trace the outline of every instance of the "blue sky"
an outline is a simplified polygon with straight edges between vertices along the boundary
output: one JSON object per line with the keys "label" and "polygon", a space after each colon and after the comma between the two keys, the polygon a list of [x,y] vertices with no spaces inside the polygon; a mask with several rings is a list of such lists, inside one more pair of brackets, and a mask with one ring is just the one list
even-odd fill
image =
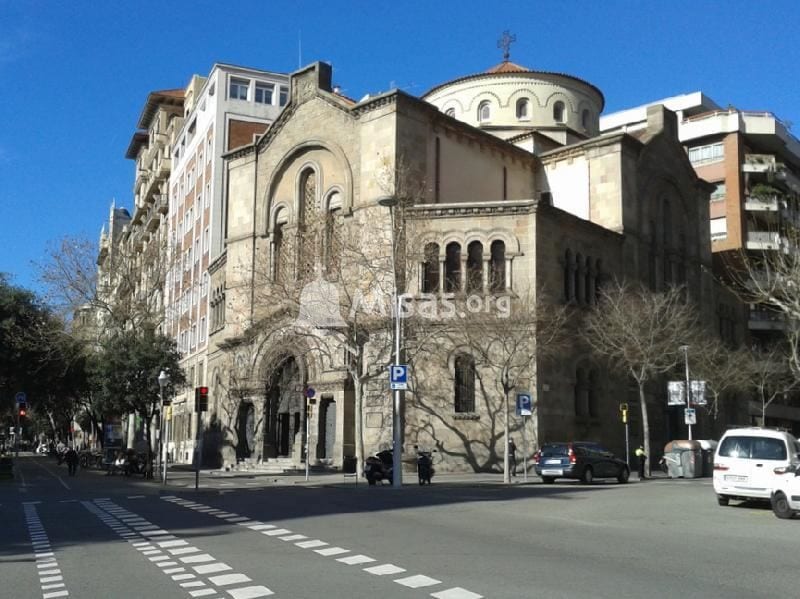
{"label": "blue sky", "polygon": [[528,1],[418,0],[364,3],[329,0],[210,2],[159,1],[109,2],[0,0],[0,116],[0,272],[10,273],[16,284],[36,289],[34,262],[42,262],[47,245],[67,235],[97,238],[112,200],[131,208],[134,164],[123,157],[148,91],[184,87],[193,73],[206,74],[215,61],[285,72],[298,68],[298,38],[301,42],[303,64],[322,59],[333,64],[335,82],[353,98],[398,87],[419,95],[438,83],[487,69],[503,59],[496,41],[507,28],[518,38],[511,51],[511,60],[535,70],[564,72],[589,81],[604,91],[607,112],[690,91],[702,90],[723,106],[771,111],[800,130],[800,96],[798,88],[800,1],[701,1]]}

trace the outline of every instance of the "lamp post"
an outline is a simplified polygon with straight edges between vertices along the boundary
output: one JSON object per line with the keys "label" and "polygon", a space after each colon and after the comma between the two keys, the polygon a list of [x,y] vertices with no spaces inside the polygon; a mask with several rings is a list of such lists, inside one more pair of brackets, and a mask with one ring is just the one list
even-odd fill
{"label": "lamp post", "polygon": [[168,448],[165,436],[168,429],[168,423],[166,419],[166,407],[164,401],[164,391],[170,379],[168,374],[162,369],[157,378],[160,390],[161,418],[160,437],[162,446],[161,451],[162,479],[162,483],[166,486],[167,478],[167,460]]}
{"label": "lamp post", "polygon": [[[393,289],[392,298],[394,323],[395,359],[395,364],[400,364],[401,329],[400,324],[400,300],[397,287],[396,256],[395,247],[395,208],[399,202],[395,196],[383,196],[378,199],[378,204],[389,209],[390,213],[391,235],[391,252]],[[401,404],[401,392],[398,388],[393,393],[393,456],[392,487],[397,488],[402,487],[402,429]]]}
{"label": "lamp post", "polygon": [[[691,408],[691,396],[690,375],[688,357],[689,345],[683,345],[678,348],[684,353],[685,371],[686,399],[686,408],[687,410]],[[692,425],[687,422],[688,432],[688,439],[692,441]]]}

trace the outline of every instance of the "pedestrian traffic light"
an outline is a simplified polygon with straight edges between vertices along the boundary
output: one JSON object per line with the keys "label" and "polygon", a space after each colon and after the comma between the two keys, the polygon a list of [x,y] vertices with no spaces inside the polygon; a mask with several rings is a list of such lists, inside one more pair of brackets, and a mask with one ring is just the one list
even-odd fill
{"label": "pedestrian traffic light", "polygon": [[196,387],[195,392],[195,412],[199,413],[208,411],[208,387],[204,386]]}

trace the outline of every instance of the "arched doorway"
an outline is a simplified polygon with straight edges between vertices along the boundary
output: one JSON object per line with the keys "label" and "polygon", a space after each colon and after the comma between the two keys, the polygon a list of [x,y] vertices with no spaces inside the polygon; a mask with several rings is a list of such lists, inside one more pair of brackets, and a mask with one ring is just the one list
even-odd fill
{"label": "arched doorway", "polygon": [[250,402],[242,402],[239,407],[236,426],[237,440],[236,451],[237,459],[251,458],[255,450],[255,406]]}
{"label": "arched doorway", "polygon": [[297,435],[303,436],[304,416],[304,399],[303,394],[304,382],[299,365],[294,357],[290,356],[281,361],[268,379],[265,392],[263,454],[265,458],[278,457],[292,457]]}

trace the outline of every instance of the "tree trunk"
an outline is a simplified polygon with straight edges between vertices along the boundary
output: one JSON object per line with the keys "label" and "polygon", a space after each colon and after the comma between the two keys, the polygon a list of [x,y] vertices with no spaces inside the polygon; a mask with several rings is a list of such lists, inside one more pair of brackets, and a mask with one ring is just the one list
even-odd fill
{"label": "tree trunk", "polygon": [[360,377],[353,377],[354,389],[354,408],[355,412],[354,416],[355,430],[356,475],[360,476],[363,468],[364,458],[363,426],[362,417],[362,407],[363,385]]}
{"label": "tree trunk", "polygon": [[651,458],[650,445],[650,431],[648,414],[644,386],[644,382],[640,381],[638,385],[639,389],[639,394],[642,423],[643,445],[646,458],[645,463],[645,474],[647,475],[650,471],[650,462]]}
{"label": "tree trunk", "polygon": [[504,389],[504,440],[503,451],[504,459],[503,461],[504,483],[509,485],[511,481],[509,466],[509,396],[510,389]]}

